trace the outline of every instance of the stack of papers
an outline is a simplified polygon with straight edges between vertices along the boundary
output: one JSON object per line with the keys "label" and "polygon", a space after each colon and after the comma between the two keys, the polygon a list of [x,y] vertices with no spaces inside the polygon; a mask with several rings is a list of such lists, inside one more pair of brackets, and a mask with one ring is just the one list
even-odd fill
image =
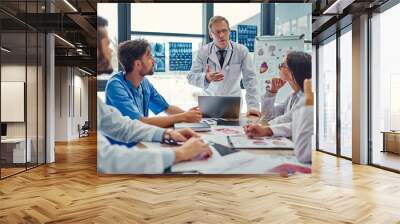
{"label": "stack of papers", "polygon": [[294,146],[293,142],[286,138],[282,137],[261,137],[249,138],[245,135],[234,135],[232,136],[227,136],[228,141],[230,145],[234,148],[239,149],[292,149],[295,147]]}
{"label": "stack of papers", "polygon": [[[301,166],[306,166],[303,164],[299,163],[294,155],[279,155],[259,154],[243,151],[241,151],[221,156],[211,143],[211,150],[214,152],[210,158],[203,160],[195,160],[178,163],[173,165],[171,168],[171,173],[193,173],[195,172],[203,174],[274,174],[278,173],[274,169],[283,164],[293,164]],[[147,150],[164,150],[162,146],[158,143],[153,143],[146,142]],[[226,135],[225,140],[226,142]]]}
{"label": "stack of papers", "polygon": [[205,174],[276,174],[276,168],[283,164],[293,164],[300,167],[304,167],[304,169],[310,169],[303,164],[299,163],[294,155],[287,156],[255,154],[247,152],[242,151],[235,153],[230,154],[222,157],[213,149],[213,156],[207,160],[197,161],[190,161],[176,164],[171,168],[171,172],[176,172],[181,173],[197,171],[198,173]]}
{"label": "stack of papers", "polygon": [[223,174],[273,174],[277,173],[272,170],[272,169],[284,163],[290,163],[299,164],[297,160],[294,155],[290,156],[267,155],[257,154],[252,154],[257,156],[256,157],[256,158],[252,160],[252,161],[248,163],[236,164],[231,164],[231,165],[230,169],[226,169]]}
{"label": "stack of papers", "polygon": [[196,171],[202,174],[220,174],[229,173],[229,170],[233,167],[239,166],[243,166],[250,163],[257,158],[257,155],[245,152],[241,152],[233,153],[229,155],[222,157],[212,146],[213,155],[206,160],[194,161],[183,162],[176,164],[171,168],[171,172],[178,172],[182,173],[187,172]]}

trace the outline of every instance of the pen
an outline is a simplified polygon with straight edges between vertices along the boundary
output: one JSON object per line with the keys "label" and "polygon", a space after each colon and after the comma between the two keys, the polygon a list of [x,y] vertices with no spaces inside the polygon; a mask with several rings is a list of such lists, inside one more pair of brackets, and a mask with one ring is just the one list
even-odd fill
{"label": "pen", "polygon": [[229,135],[227,135],[227,139],[228,143],[231,147],[232,149],[234,147]]}

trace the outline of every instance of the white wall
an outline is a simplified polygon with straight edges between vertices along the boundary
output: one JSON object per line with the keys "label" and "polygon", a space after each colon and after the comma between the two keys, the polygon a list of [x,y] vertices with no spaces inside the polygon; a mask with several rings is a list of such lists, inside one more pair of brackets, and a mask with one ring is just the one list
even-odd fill
{"label": "white wall", "polygon": [[[7,65],[2,65],[1,68],[1,81],[6,81],[4,82],[11,81],[26,82],[25,78],[26,72],[25,68],[26,69],[25,65],[11,64]],[[25,122],[7,122],[7,136],[10,137],[25,137]],[[34,68],[28,66],[28,74],[30,70]],[[7,108],[1,108],[1,110],[7,110]]]}
{"label": "white wall", "polygon": [[67,141],[68,137],[68,127],[67,123],[69,115],[68,110],[68,102],[69,98],[68,93],[69,78],[68,73],[68,67],[56,67],[55,70],[55,141]]}
{"label": "white wall", "polygon": [[83,76],[81,72],[75,68],[69,67],[56,67],[55,100],[55,125],[56,123],[55,141],[68,141],[76,139],[79,137],[78,128],[78,124],[83,125],[88,119],[88,78]]}
{"label": "white wall", "polygon": [[73,86],[74,84],[74,92],[72,97],[74,100],[74,108],[72,108],[72,115],[73,119],[71,121],[72,130],[71,134],[73,138],[77,138],[79,133],[77,128],[78,124],[83,125],[85,121],[88,121],[88,78],[86,77],[81,76],[82,72],[77,75],[76,72],[79,70],[75,70],[74,81]]}
{"label": "white wall", "polygon": [[[24,138],[25,134],[30,141],[31,154],[33,162],[36,162],[36,158],[39,158],[39,163],[44,163],[44,152],[45,148],[44,135],[45,133],[44,128],[45,124],[44,111],[44,94],[45,90],[43,88],[44,84],[43,79],[44,75],[41,66],[38,67],[29,65],[26,68],[25,64],[3,64],[1,67],[1,82],[24,82],[26,85],[26,108],[24,104],[21,112],[27,114],[26,120],[22,122],[7,122],[7,137],[12,138]],[[5,107],[0,110],[9,113],[13,113],[13,111],[6,111],[13,109],[9,107]],[[37,152],[40,155],[37,157]]]}

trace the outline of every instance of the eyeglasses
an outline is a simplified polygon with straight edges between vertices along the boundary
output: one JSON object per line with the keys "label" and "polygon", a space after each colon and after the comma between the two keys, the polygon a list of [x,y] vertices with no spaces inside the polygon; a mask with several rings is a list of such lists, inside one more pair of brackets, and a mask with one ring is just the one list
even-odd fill
{"label": "eyeglasses", "polygon": [[226,34],[230,31],[227,29],[222,29],[224,30],[211,31],[212,33],[216,35],[220,35],[221,33],[225,35]]}
{"label": "eyeglasses", "polygon": [[289,67],[285,64],[287,63],[280,63],[278,66],[279,69],[283,68],[287,68]]}

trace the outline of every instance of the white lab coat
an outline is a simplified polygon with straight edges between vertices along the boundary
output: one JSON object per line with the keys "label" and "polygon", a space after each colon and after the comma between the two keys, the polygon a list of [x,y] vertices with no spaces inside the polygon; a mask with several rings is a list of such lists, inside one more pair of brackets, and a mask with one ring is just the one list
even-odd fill
{"label": "white lab coat", "polygon": [[[227,46],[227,50],[223,66],[220,66],[217,54],[217,47],[212,42],[200,48],[197,55],[192,64],[192,68],[187,77],[189,84],[202,88],[204,95],[227,96],[241,96],[240,80],[243,76],[243,84],[246,90],[246,95],[247,109],[252,108],[259,109],[259,103],[256,85],[257,84],[256,75],[253,62],[250,57],[248,49],[243,45],[232,42]],[[217,71],[224,74],[224,80],[222,81],[209,83],[205,78],[205,74],[207,67],[207,62],[212,71]]]}
{"label": "white lab coat", "polygon": [[146,124],[138,120],[132,120],[127,116],[123,116],[117,108],[104,104],[98,97],[97,101],[98,123],[98,127],[104,135],[113,139],[117,141],[124,142],[154,141],[161,141],[162,135],[165,129],[154,126]]}
{"label": "white lab coat", "polygon": [[292,139],[294,143],[294,150],[296,157],[300,162],[307,163],[311,163],[312,159],[312,146],[313,124],[313,106],[304,106],[304,100],[301,100],[300,105],[295,108],[292,114],[292,123],[293,137]]}
{"label": "white lab coat", "polygon": [[275,101],[276,95],[275,93],[271,93],[267,91],[262,101],[261,111],[265,118],[264,118],[268,123],[274,135],[274,136],[291,137],[292,135],[291,125],[292,119],[292,111],[297,105],[301,100],[304,96],[302,91],[295,93],[290,94],[285,100],[284,102],[276,104]]}
{"label": "white lab coat", "polygon": [[164,130],[160,128],[145,124],[137,120],[132,120],[128,117],[124,117],[116,108],[106,105],[99,99],[97,99],[98,123],[98,136],[97,149],[98,147],[97,161],[98,171],[102,173],[115,174],[128,174],[132,173],[141,174],[148,174],[163,173],[164,169],[174,161],[169,161],[169,164],[164,164],[164,158],[171,158],[168,160],[174,160],[174,152],[170,149],[163,149],[162,151],[141,149],[136,149],[136,147],[128,148],[122,145],[113,145],[104,137],[106,136],[118,141],[124,142],[141,141],[160,141]]}

